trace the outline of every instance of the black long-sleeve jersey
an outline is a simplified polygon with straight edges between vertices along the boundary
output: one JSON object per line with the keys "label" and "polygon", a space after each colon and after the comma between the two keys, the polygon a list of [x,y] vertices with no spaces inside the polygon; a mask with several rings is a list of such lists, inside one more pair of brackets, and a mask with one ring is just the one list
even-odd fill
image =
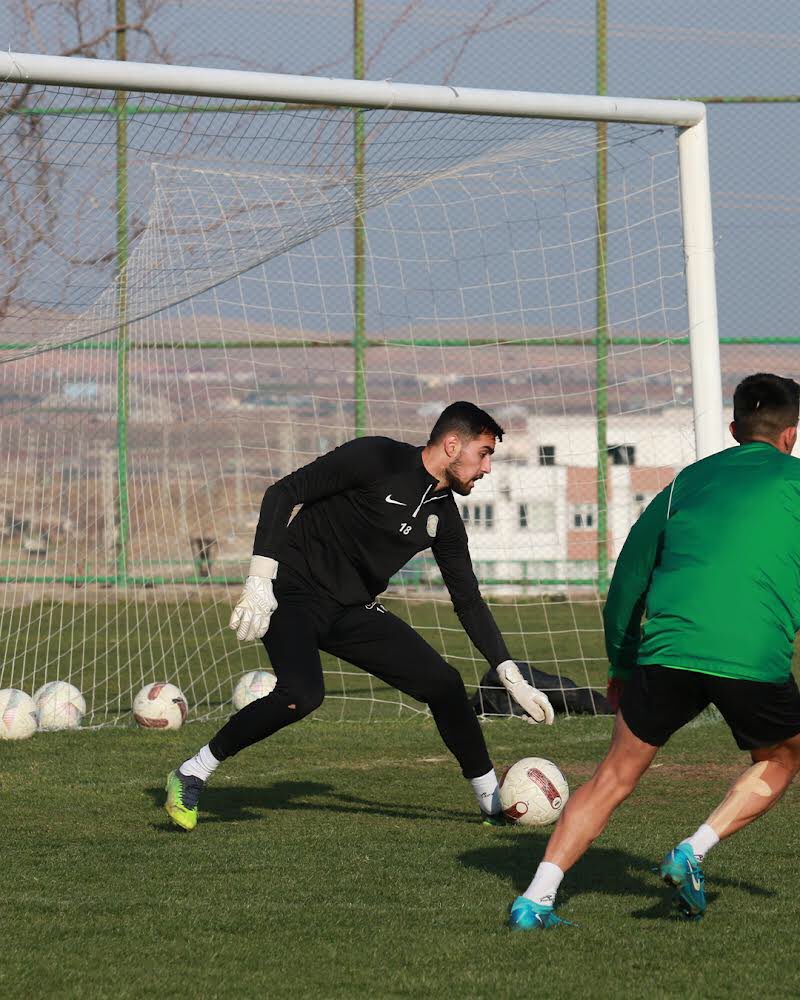
{"label": "black long-sleeve jersey", "polygon": [[[440,569],[456,613],[471,641],[493,667],[510,657],[499,630],[480,593],[470,557],[466,532],[451,490],[437,490],[438,481],[423,466],[421,448],[383,437],[367,437],[349,441],[271,485],[264,494],[254,545],[254,555],[267,556],[284,563],[343,605],[369,603],[385,590],[391,577],[418,553],[430,548]],[[298,504],[303,506],[290,522],[291,513]]]}

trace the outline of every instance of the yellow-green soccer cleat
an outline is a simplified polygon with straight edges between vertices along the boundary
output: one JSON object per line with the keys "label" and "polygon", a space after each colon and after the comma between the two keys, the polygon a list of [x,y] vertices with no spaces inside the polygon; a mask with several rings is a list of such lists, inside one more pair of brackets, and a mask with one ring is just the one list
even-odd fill
{"label": "yellow-green soccer cleat", "polygon": [[511,821],[506,816],[503,812],[492,814],[487,813],[481,810],[481,821],[484,826],[498,827],[512,825]]}
{"label": "yellow-green soccer cleat", "polygon": [[169,773],[165,787],[167,794],[165,809],[172,822],[186,831],[190,831],[194,829],[197,823],[198,814],[197,803],[205,782],[196,777],[183,775],[178,768]]}

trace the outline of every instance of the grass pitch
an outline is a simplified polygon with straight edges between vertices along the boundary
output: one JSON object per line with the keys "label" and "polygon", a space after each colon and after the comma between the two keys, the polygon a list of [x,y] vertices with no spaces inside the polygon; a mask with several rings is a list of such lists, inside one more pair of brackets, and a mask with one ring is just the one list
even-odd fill
{"label": "grass pitch", "polygon": [[[580,926],[538,934],[509,933],[504,922],[509,903],[527,884],[542,853],[546,832],[480,826],[469,789],[447,756],[430,721],[414,719],[368,723],[302,722],[223,765],[201,801],[201,823],[191,835],[169,828],[162,807],[165,773],[213,735],[214,723],[193,724],[174,734],[121,729],[38,735],[28,742],[0,744],[0,815],[4,863],[0,926],[0,997],[318,998],[579,996],[584,997],[788,997],[800,994],[796,954],[800,868],[797,863],[797,785],[770,815],[713,851],[706,866],[710,904],[707,918],[697,926],[672,919],[665,891],[649,870],[669,847],[701,822],[746,761],[720,723],[687,728],[662,752],[638,792],[618,811],[605,835],[565,880],[558,912]],[[544,755],[560,763],[573,787],[587,777],[608,743],[610,719],[577,719],[535,730],[514,720],[486,724],[487,741],[498,766],[527,755]]]}
{"label": "grass pitch", "polygon": [[[210,595],[205,599],[166,599],[156,591],[138,591],[134,600],[86,593],[81,601],[36,601],[15,605],[0,613],[0,687],[17,687],[32,694],[39,686],[54,679],[71,680],[86,696],[89,711],[83,725],[131,723],[132,696],[147,683],[163,679],[178,684],[189,700],[192,718],[225,718],[229,713],[233,683],[246,671],[270,666],[260,642],[239,643],[228,627],[231,607],[239,592],[233,593]],[[603,645],[600,611],[597,599],[567,601],[523,598],[516,603],[500,598],[491,607],[513,656],[531,662],[546,673],[572,679],[577,685],[605,692],[607,665]],[[355,722],[397,718],[400,713],[416,714],[421,706],[357,668],[323,654],[327,698],[317,715],[325,720]],[[392,611],[407,620],[460,671],[470,692],[474,691],[488,666],[465,634],[448,601],[389,599],[383,603]]]}

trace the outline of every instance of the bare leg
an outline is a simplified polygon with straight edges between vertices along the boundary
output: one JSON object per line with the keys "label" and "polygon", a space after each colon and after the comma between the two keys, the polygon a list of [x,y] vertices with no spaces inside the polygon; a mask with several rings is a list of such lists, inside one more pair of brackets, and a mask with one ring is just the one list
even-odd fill
{"label": "bare leg", "polygon": [[547,845],[544,860],[565,871],[575,864],[604,829],[613,812],[631,793],[657,753],[658,748],[642,741],[634,735],[618,711],[609,751],[591,778],[572,794]]}
{"label": "bare leg", "polygon": [[751,751],[753,763],[733,784],[722,802],[706,821],[721,839],[729,837],[768,811],[782,796],[800,769],[800,734],[773,747]]}

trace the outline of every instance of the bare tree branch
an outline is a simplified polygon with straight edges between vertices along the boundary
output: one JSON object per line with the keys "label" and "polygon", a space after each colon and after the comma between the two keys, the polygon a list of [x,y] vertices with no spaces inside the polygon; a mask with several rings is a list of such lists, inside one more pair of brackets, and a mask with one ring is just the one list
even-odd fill
{"label": "bare tree branch", "polygon": [[[69,286],[73,272],[115,264],[117,253],[116,243],[98,248],[96,235],[90,234],[87,245],[78,250],[73,241],[65,240],[58,226],[67,211],[71,214],[71,225],[77,234],[86,204],[95,194],[91,187],[81,195],[78,204],[65,205],[63,169],[58,166],[59,144],[48,140],[48,109],[41,106],[43,89],[23,83],[14,87],[0,111],[0,124],[3,128],[9,154],[0,160],[0,191],[5,205],[0,233],[0,323],[14,312],[25,315],[32,307],[24,301],[26,281],[37,281],[37,268],[45,267],[48,252],[64,265],[63,287]],[[29,40],[29,47],[66,56],[90,58],[114,57],[118,34],[124,30],[130,48],[140,58],[163,62],[171,61],[170,48],[154,25],[157,15],[167,6],[168,0],[128,0],[129,17],[123,25],[116,22],[114,0],[99,4],[92,0],[13,0],[11,14],[17,34]],[[133,240],[144,230],[145,222],[132,212],[129,235]],[[108,231],[113,239],[113,225]]]}

